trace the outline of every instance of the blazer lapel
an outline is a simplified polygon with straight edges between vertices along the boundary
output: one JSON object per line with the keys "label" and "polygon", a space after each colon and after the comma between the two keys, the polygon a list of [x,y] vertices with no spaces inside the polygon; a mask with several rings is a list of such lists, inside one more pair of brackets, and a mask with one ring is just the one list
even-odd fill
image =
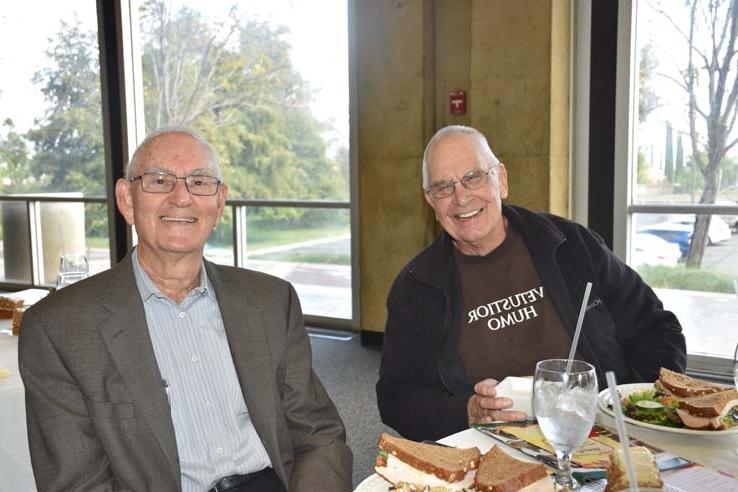
{"label": "blazer lapel", "polygon": [[229,280],[225,271],[206,261],[207,274],[214,287],[235,367],[252,422],[269,455],[275,470],[281,469],[283,460],[280,455],[275,415],[277,415],[276,400],[270,396],[278,393],[274,387],[275,383],[266,330],[260,309],[244,301],[245,297],[242,284]]}
{"label": "blazer lapel", "polygon": [[130,254],[113,270],[107,299],[102,304],[110,313],[110,317],[100,324],[99,328],[110,354],[127,386],[134,401],[136,408],[140,410],[151,431],[155,436],[162,450],[167,457],[175,480],[179,484],[181,479],[178,458],[175,433],[169,405],[149,334],[143,306],[135,280]]}

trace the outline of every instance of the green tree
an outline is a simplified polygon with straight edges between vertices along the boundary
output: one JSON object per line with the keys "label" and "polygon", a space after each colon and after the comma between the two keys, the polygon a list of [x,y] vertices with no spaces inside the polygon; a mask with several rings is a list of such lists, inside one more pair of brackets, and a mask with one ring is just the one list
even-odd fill
{"label": "green tree", "polygon": [[4,137],[0,136],[0,192],[5,194],[22,193],[29,190],[33,185],[34,180],[31,176],[29,170],[29,164],[28,143],[24,136],[16,132],[12,119],[8,118],[3,123],[5,133]]}
{"label": "green tree", "polygon": [[50,40],[51,46],[46,53],[52,65],[37,71],[32,81],[39,85],[47,103],[45,114],[27,134],[28,139],[33,143],[34,153],[29,165],[32,174],[41,177],[39,191],[67,192],[80,191],[87,195],[103,196],[105,187],[104,148],[102,133],[102,120],[97,36],[83,28],[77,18],[73,24],[62,23],[61,28],[54,39]]}

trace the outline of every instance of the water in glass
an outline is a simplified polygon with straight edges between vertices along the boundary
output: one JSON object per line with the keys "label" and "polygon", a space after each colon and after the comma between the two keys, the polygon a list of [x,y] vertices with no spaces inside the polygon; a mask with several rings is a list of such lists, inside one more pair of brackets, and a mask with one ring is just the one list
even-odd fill
{"label": "water in glass", "polygon": [[557,490],[577,490],[580,486],[571,475],[570,463],[572,453],[586,440],[595,421],[597,396],[597,381],[593,365],[580,361],[573,361],[570,374],[566,374],[567,359],[544,360],[537,364],[534,379],[533,409],[540,428],[544,436],[555,449],[559,465],[556,476]]}

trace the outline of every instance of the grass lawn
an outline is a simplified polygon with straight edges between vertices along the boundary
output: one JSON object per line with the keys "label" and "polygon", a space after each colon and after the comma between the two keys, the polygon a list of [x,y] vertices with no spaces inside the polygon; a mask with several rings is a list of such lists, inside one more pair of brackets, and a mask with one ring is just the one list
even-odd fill
{"label": "grass lawn", "polygon": [[247,246],[250,251],[257,251],[260,249],[305,241],[315,239],[325,238],[347,234],[351,231],[348,225],[330,225],[318,227],[300,227],[285,229],[271,229],[255,227],[252,224],[247,231]]}

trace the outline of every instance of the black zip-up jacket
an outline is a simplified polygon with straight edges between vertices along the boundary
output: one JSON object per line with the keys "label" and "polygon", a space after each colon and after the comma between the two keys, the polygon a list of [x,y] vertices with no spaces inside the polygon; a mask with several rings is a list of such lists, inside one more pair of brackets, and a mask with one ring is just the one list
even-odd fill
{"label": "black zip-up jacket", "polygon": [[[663,309],[662,303],[638,274],[618,259],[595,233],[576,223],[550,214],[536,213],[517,207],[503,205],[503,213],[511,225],[517,229],[528,248],[539,276],[563,324],[572,336],[587,282],[593,283],[577,351],[587,361],[596,367],[600,389],[606,387],[604,373],[613,370],[619,384],[657,380],[660,366],[683,372],[686,365],[686,347],[680,324],[672,313]],[[444,232],[407,264],[395,279],[387,301],[388,314],[377,391],[378,405],[382,421],[410,440],[436,439],[468,428],[467,402],[474,389],[466,376],[458,350],[460,297],[459,278],[454,259],[452,239]]]}

